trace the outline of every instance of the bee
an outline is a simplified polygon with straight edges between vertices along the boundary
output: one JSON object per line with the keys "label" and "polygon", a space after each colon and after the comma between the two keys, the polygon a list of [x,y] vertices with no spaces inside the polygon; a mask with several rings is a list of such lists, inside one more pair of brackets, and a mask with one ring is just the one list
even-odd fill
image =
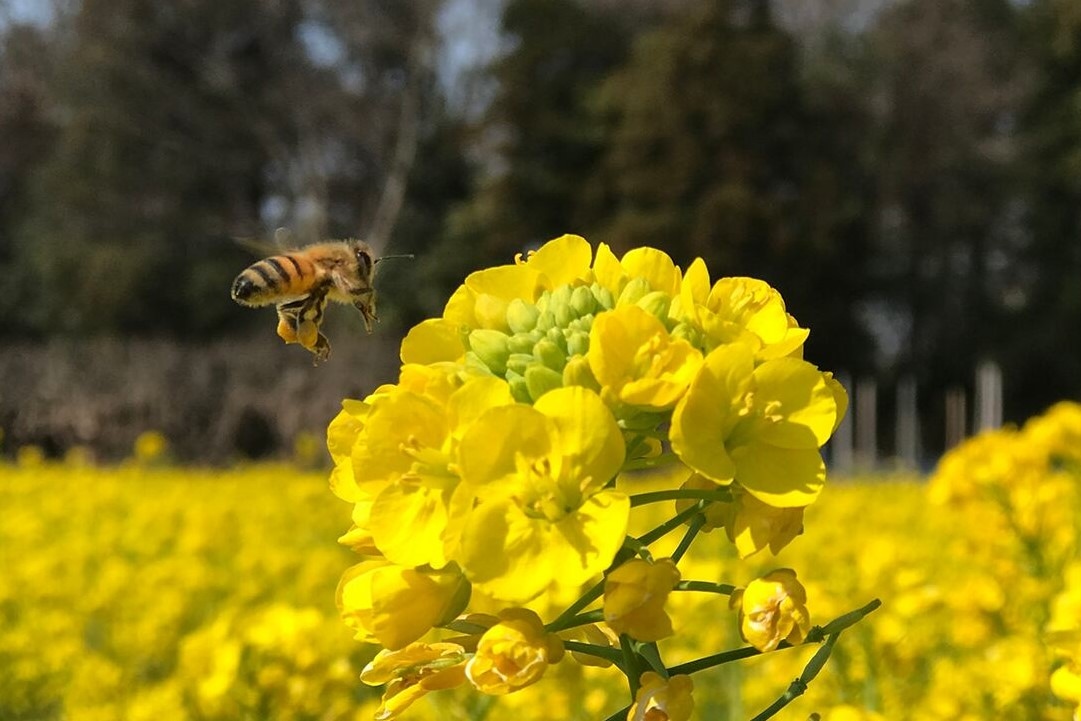
{"label": "bee", "polygon": [[379,260],[365,241],[349,239],[315,244],[264,258],[242,271],[233,282],[230,296],[239,304],[250,307],[276,305],[278,317],[277,334],[288,344],[297,343],[315,355],[314,364],[326,360],[330,353],[330,343],[320,330],[328,300],[354,306],[362,315],[367,332],[371,333],[376,316],[373,280],[375,265]]}

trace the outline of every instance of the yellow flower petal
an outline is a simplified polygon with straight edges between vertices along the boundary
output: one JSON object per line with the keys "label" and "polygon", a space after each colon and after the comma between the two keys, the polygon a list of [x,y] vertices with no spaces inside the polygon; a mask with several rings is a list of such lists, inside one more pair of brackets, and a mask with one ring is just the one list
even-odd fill
{"label": "yellow flower petal", "polygon": [[590,274],[590,264],[593,253],[591,245],[582,236],[567,234],[549,241],[536,251],[530,254],[526,263],[545,277],[549,289],[587,279]]}
{"label": "yellow flower petal", "polygon": [[400,349],[400,359],[404,363],[428,364],[443,361],[456,361],[462,357],[465,351],[460,334],[455,326],[442,318],[425,320],[411,329],[403,340]]}
{"label": "yellow flower petal", "polygon": [[693,682],[689,676],[683,675],[674,676],[667,680],[655,672],[647,671],[640,678],[640,685],[634,702],[627,715],[627,721],[689,721],[695,705],[692,696]]}
{"label": "yellow flower petal", "polygon": [[621,265],[625,273],[632,278],[646,278],[651,290],[660,291],[670,296],[677,295],[680,291],[680,285],[682,278],[681,272],[666,252],[650,247],[640,247],[628,251],[621,260]]}
{"label": "yellow flower petal", "polygon": [[468,662],[465,669],[467,678],[481,692],[492,695],[502,695],[522,689],[539,681],[550,664],[557,663],[563,656],[564,651],[562,642],[557,635],[546,633],[541,620],[531,609],[515,608],[499,613],[500,621],[485,632],[478,643],[476,654]]}

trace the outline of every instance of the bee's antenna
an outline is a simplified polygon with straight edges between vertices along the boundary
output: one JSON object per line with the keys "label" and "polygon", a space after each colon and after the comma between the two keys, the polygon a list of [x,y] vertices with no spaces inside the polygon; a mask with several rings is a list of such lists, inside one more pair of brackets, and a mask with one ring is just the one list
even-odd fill
{"label": "bee's antenna", "polygon": [[394,254],[392,255],[386,255],[378,257],[374,260],[374,263],[378,263],[383,260],[390,259],[414,259],[416,255],[412,254]]}

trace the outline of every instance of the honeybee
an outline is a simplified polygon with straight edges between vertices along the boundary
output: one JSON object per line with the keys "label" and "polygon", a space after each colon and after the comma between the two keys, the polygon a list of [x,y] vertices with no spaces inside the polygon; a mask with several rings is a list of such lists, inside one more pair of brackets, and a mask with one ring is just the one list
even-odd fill
{"label": "honeybee", "polygon": [[373,280],[375,265],[379,260],[365,241],[349,239],[315,244],[262,259],[242,271],[233,282],[230,296],[239,304],[250,307],[276,305],[279,320],[276,333],[288,344],[297,343],[315,355],[314,364],[326,360],[330,353],[330,343],[320,330],[328,300],[353,305],[362,315],[367,332],[371,334],[373,322],[377,320]]}

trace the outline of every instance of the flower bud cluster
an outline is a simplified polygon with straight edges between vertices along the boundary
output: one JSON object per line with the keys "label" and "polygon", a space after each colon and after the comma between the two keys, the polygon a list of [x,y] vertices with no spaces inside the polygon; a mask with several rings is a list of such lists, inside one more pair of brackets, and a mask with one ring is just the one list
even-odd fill
{"label": "flower bud cluster", "polygon": [[567,373],[568,360],[586,355],[594,317],[597,313],[613,309],[616,303],[608,290],[597,283],[587,286],[561,286],[551,291],[545,289],[533,304],[522,298],[514,298],[507,305],[505,330],[481,327],[468,333],[468,350],[465,355],[466,364],[475,365],[494,375],[505,378],[516,401],[523,403],[533,403],[550,390],[567,385],[588,385],[588,380],[578,375],[582,369],[578,366]]}

